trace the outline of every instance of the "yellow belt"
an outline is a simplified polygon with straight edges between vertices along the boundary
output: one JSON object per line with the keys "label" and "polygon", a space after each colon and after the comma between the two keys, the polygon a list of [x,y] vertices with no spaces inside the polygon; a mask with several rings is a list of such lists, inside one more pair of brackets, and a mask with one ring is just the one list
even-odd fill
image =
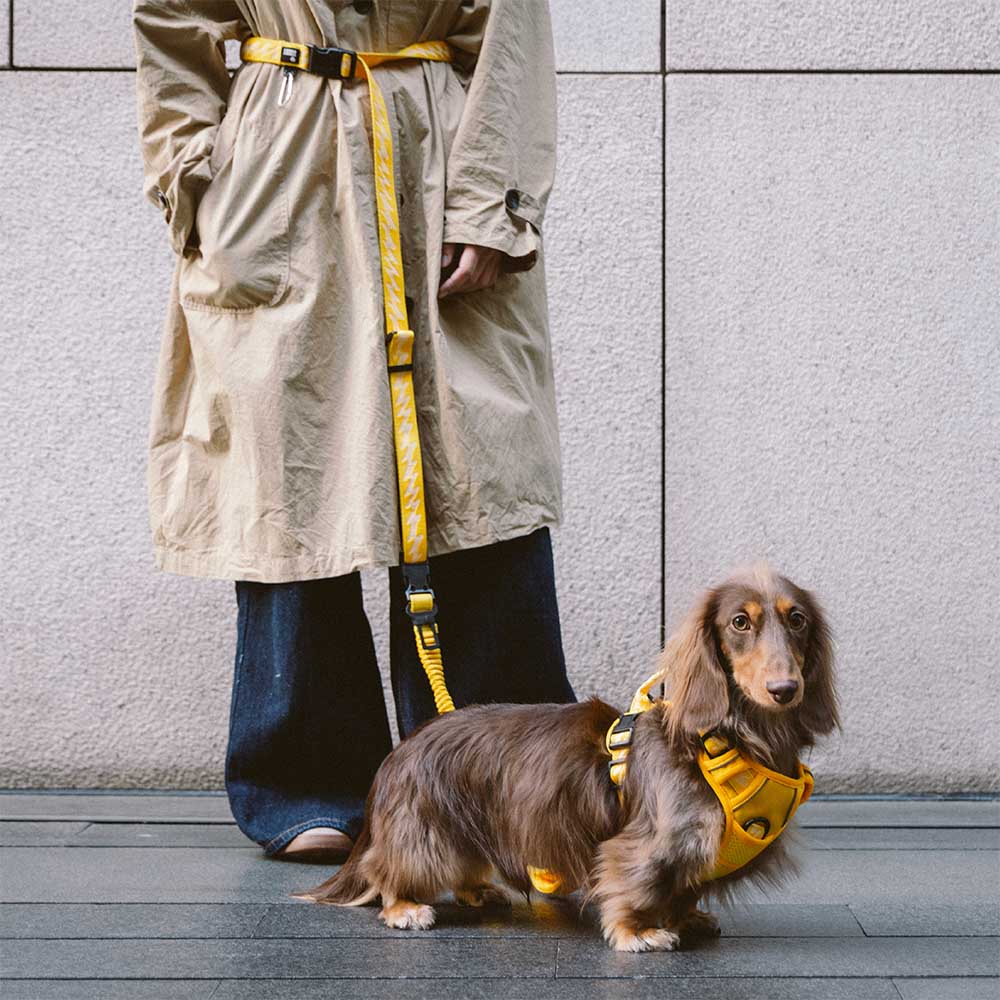
{"label": "yellow belt", "polygon": [[406,610],[413,624],[418,655],[429,680],[438,713],[455,710],[445,684],[434,593],[430,586],[427,556],[427,527],[420,444],[412,372],[414,333],[410,328],[406,303],[394,169],[392,136],[385,101],[371,68],[385,62],[415,59],[448,63],[453,59],[449,44],[438,40],[414,44],[395,52],[359,52],[333,47],[322,47],[254,36],[244,39],[240,52],[243,61],[270,63],[284,67],[289,81],[297,70],[340,79],[365,78],[370,92],[374,172],[385,321],[386,350],[393,420],[402,550],[401,567],[406,583]]}

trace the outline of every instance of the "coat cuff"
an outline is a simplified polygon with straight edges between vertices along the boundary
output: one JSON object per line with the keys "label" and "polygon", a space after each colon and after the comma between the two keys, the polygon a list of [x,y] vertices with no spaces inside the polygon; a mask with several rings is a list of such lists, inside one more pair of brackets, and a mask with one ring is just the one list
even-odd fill
{"label": "coat cuff", "polygon": [[170,175],[160,177],[160,183],[150,188],[148,192],[149,199],[160,207],[168,227],[168,238],[173,251],[180,256],[189,245],[197,245],[197,234],[195,230],[195,215],[200,198],[213,176],[211,157],[216,129],[212,127],[210,136],[204,136]]}
{"label": "coat cuff", "polygon": [[517,188],[509,188],[500,200],[468,207],[445,207],[444,242],[487,246],[500,251],[507,256],[502,269],[507,272],[529,271],[535,264],[541,245],[541,224],[544,210],[539,201]]}

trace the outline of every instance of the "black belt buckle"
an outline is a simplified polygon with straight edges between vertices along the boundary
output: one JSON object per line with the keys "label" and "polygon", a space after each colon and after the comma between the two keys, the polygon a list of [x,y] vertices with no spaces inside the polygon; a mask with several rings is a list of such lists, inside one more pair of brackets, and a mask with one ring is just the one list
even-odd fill
{"label": "black belt buckle", "polygon": [[[309,45],[310,54],[309,71],[323,76],[344,79],[352,78],[355,74],[357,63],[357,52],[337,47],[321,47]],[[349,71],[345,74],[343,70],[345,56],[349,57]]]}

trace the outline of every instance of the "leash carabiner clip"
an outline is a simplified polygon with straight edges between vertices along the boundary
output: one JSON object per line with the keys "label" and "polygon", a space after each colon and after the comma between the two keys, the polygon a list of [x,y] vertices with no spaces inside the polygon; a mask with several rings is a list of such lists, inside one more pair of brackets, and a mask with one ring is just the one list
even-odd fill
{"label": "leash carabiner clip", "polygon": [[278,107],[282,107],[286,105],[290,99],[293,91],[296,69],[285,65],[282,69],[282,81],[277,103]]}

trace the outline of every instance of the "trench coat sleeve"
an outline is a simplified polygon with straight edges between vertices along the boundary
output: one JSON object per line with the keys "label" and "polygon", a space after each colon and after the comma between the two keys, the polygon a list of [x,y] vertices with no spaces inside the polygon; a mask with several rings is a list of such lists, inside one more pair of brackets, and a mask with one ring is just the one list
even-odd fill
{"label": "trench coat sleeve", "polygon": [[140,143],[144,168],[144,195],[163,210],[171,246],[179,255],[191,238],[198,198],[211,179],[210,157],[217,131],[225,111],[230,85],[223,42],[252,34],[233,0],[134,0],[133,16]]}
{"label": "trench coat sleeve", "polygon": [[447,160],[444,241],[493,247],[508,255],[506,270],[526,270],[534,265],[540,243],[542,222],[554,175],[556,139],[555,71],[551,25],[547,0],[478,0],[469,14],[459,20],[448,40],[457,51],[457,64],[471,69],[464,110]]}

